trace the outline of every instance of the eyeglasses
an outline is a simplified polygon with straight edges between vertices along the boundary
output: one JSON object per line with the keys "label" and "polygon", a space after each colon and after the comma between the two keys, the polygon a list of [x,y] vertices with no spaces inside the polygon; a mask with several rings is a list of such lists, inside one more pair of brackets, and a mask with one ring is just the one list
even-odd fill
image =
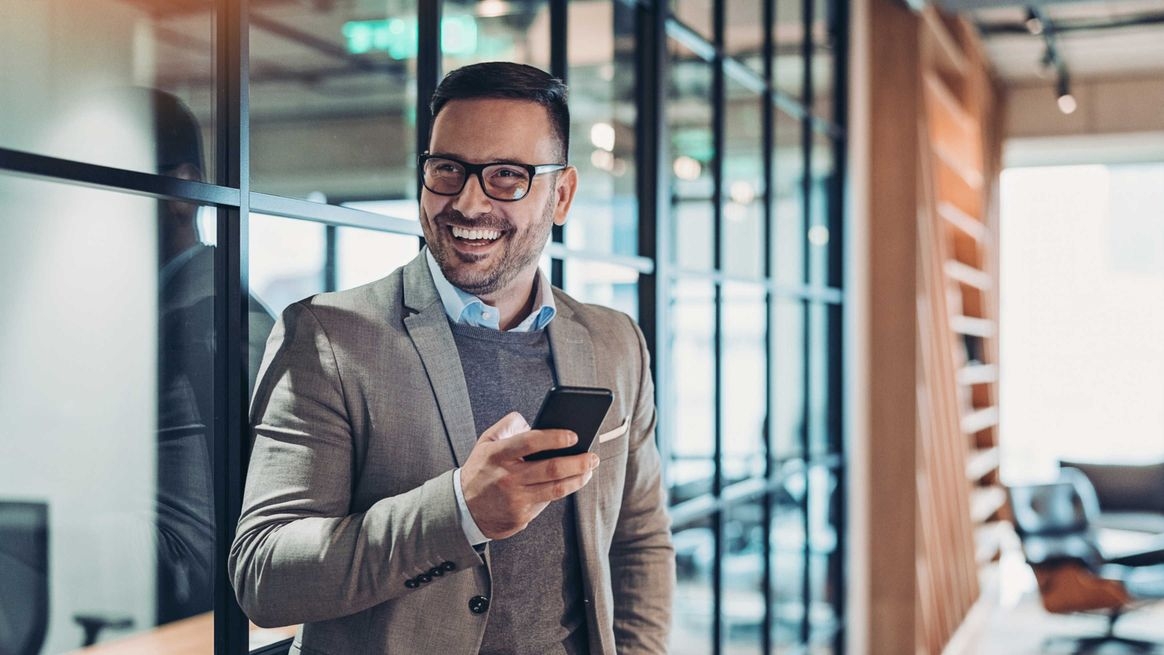
{"label": "eyeglasses", "polygon": [[550,164],[534,165],[504,162],[481,164],[473,164],[447,157],[433,156],[425,152],[419,158],[422,185],[431,192],[442,196],[456,196],[464,189],[470,174],[476,175],[484,194],[491,199],[507,202],[518,201],[526,196],[535,176],[565,169],[567,164]]}

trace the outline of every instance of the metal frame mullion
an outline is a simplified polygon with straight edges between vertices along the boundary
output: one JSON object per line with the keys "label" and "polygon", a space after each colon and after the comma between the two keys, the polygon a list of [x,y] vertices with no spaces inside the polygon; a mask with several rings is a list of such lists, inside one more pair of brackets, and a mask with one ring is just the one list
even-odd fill
{"label": "metal frame mullion", "polygon": [[[550,36],[550,73],[568,84],[568,13],[567,0],[549,0]],[[564,269],[564,260],[555,257],[551,262],[551,283],[555,286],[562,288],[565,282]],[[554,225],[551,231],[551,240],[556,243],[564,243],[564,226]]]}
{"label": "metal frame mullion", "polygon": [[218,0],[216,7],[217,125],[216,169],[219,186],[238,188],[238,207],[219,207],[217,214],[217,246],[215,250],[215,298],[214,425],[215,453],[222,453],[214,460],[216,521],[214,607],[214,652],[219,655],[242,655],[249,648],[249,622],[236,601],[226,564],[241,509],[244,473],[249,452],[247,349],[248,345],[248,282],[247,278],[249,193],[248,0]]}
{"label": "metal frame mullion", "polygon": [[[765,89],[762,95],[762,171],[764,190],[763,222],[764,226],[764,276],[769,282],[773,277],[775,221],[773,192],[775,175],[775,159],[773,154],[775,113],[773,106],[774,66],[774,44],[775,0],[764,0],[762,8],[763,36],[763,73]],[[771,540],[775,517],[772,492],[763,496],[762,515],[764,534],[762,551],[763,555],[762,565],[764,610],[761,628],[762,653],[771,653],[774,647],[772,636],[775,595],[773,589],[775,569],[772,563],[773,551]],[[775,389],[774,315],[776,298],[769,289],[765,295],[765,319],[767,323],[765,344],[767,352],[765,367],[766,401],[774,397]],[[765,424],[765,478],[771,486],[776,479],[777,468],[774,464],[773,440],[775,417],[772,407],[768,406]]]}
{"label": "metal frame mullion", "polygon": [[[713,161],[712,168],[713,190],[713,270],[722,274],[723,262],[723,197],[725,129],[726,115],[725,68],[723,51],[725,19],[725,0],[715,0],[712,17],[715,55],[713,61],[712,103]],[[717,281],[714,286],[714,321],[715,329],[713,338],[714,368],[714,451],[715,461],[713,490],[717,500],[721,500],[724,486],[724,436],[723,432],[724,398],[722,391],[725,375],[723,358],[724,306],[724,284]],[[724,561],[727,554],[725,546],[725,526],[730,507],[724,507],[714,518],[715,557],[713,567],[714,608],[713,631],[714,653],[723,653],[726,634],[724,620]]]}
{"label": "metal frame mullion", "polygon": [[[417,0],[418,24],[417,85],[415,114],[416,118],[415,133],[417,154],[427,151],[432,123],[432,118],[429,104],[440,78],[441,56],[441,0]],[[420,198],[421,183],[418,176],[416,182],[416,198]]]}
{"label": "metal frame mullion", "polygon": [[[811,195],[813,176],[812,162],[813,128],[812,108],[815,94],[812,75],[813,42],[812,31],[815,11],[814,0],[802,0],[803,37],[801,46],[803,81],[803,117],[801,121],[801,144],[804,170],[801,181],[802,205],[802,222],[806,239],[811,223],[812,208]],[[800,642],[807,647],[811,633],[811,541],[810,537],[808,467],[805,467],[806,491],[803,501],[802,522],[805,538],[802,554],[804,566],[804,572],[801,582],[801,602],[804,610],[800,627]],[[811,367],[812,321],[811,301],[805,301],[803,313],[804,374],[803,415],[801,445],[806,462],[810,459],[811,403],[812,372]],[[811,270],[812,258],[811,245],[807,245],[803,268],[803,280],[811,286]]]}

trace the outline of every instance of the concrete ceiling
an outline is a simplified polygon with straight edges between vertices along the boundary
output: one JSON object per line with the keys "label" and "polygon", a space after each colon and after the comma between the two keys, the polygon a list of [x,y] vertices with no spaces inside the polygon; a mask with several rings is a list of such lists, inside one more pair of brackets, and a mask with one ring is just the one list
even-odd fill
{"label": "concrete ceiling", "polygon": [[1032,35],[1025,27],[1029,8],[1034,7],[1047,21],[1059,56],[1073,80],[1112,79],[1157,76],[1164,78],[1164,0],[1058,1],[1017,4],[1012,0],[938,0],[941,8],[961,14],[979,26],[987,52],[1000,78],[1009,84],[1023,84],[1054,79],[1054,70],[1042,64],[1047,48],[1046,35]]}

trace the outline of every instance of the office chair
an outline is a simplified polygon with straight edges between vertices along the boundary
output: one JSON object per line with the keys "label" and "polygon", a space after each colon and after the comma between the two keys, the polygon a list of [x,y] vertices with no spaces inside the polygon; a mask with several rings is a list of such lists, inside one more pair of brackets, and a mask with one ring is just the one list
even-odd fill
{"label": "office chair", "polygon": [[1152,600],[1164,599],[1164,549],[1119,553],[1105,553],[1099,544],[1093,523],[1098,507],[1094,489],[1086,476],[1076,469],[1063,468],[1057,481],[1047,484],[1012,486],[1008,488],[1015,529],[1021,541],[1025,559],[1035,572],[1043,607],[1051,613],[1101,613],[1108,617],[1107,632],[1097,636],[1072,638],[1054,638],[1048,641],[1068,641],[1077,653],[1088,653],[1108,642],[1117,642],[1139,652],[1155,652],[1160,644],[1121,637],[1114,634],[1115,622],[1127,611]]}
{"label": "office chair", "polygon": [[0,501],[0,602],[0,655],[37,655],[44,642],[49,617],[48,586],[48,505],[42,502]]}

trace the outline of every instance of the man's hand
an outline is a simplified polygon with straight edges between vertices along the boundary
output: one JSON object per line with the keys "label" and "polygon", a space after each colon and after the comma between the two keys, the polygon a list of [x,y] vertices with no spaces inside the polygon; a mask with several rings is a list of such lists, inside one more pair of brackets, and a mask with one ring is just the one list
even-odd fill
{"label": "man's hand", "polygon": [[590,479],[599,462],[598,455],[587,453],[526,462],[523,457],[543,450],[568,447],[577,442],[577,436],[569,430],[532,430],[520,414],[512,411],[482,434],[461,470],[461,484],[466,504],[476,524],[483,534],[491,539],[503,539],[521,531],[552,501],[566,496],[582,488]]}

